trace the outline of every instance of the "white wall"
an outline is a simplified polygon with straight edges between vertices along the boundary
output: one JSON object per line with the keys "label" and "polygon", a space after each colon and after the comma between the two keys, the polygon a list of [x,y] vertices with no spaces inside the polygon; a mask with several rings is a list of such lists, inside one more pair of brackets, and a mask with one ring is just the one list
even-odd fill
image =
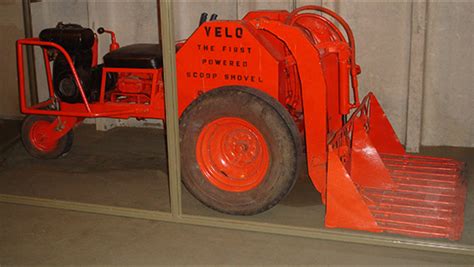
{"label": "white wall", "polygon": [[[33,36],[38,36],[42,29],[55,27],[58,22],[79,24],[87,26],[88,22],[87,2],[75,0],[69,1],[43,0],[40,2],[35,2],[31,4],[31,10],[33,30]],[[44,67],[44,63],[41,50],[36,47],[35,50],[35,61],[38,90],[38,97],[40,101],[45,100],[49,97],[46,75]]]}
{"label": "white wall", "polygon": [[[259,9],[288,9],[305,4],[321,4],[335,10],[345,17],[353,29],[356,37],[358,60],[363,72],[360,77],[361,95],[373,90],[380,100],[400,139],[404,142],[407,133],[411,135],[417,133],[406,126],[421,128],[420,135],[410,138],[426,145],[474,146],[474,101],[471,87],[473,83],[473,37],[472,33],[474,13],[472,2],[464,2],[430,1],[426,8],[426,33],[423,25],[413,21],[414,12],[412,3],[405,1],[350,1],[302,0],[252,1],[234,0],[224,1],[212,0],[190,1],[179,0],[174,2],[176,39],[182,39],[190,35],[196,29],[201,12],[217,13],[220,19],[232,19],[241,18],[248,10]],[[156,1],[103,1],[99,0],[59,2],[50,0],[42,3],[32,4],[43,8],[33,9],[36,30],[45,25],[54,26],[58,19],[67,22],[79,22],[94,28],[104,26],[116,30],[119,43],[124,45],[136,42],[157,42],[158,38],[156,5]],[[413,110],[408,111],[408,97],[413,95],[409,90],[409,79],[418,74],[422,79],[420,96],[412,99],[422,112],[421,122],[409,123],[414,116]],[[420,51],[414,51],[413,40],[420,32],[426,46],[422,46],[422,65],[420,73],[414,73],[414,68],[410,69],[410,64],[415,56],[419,56]],[[102,40],[101,52],[105,53],[108,44]]]}
{"label": "white wall", "polygon": [[466,2],[452,3],[432,2],[428,7],[428,19],[425,82],[423,113],[422,144],[429,145],[474,146],[474,55],[473,51],[474,43],[473,31],[474,27],[474,2]]}
{"label": "white wall", "polygon": [[[19,107],[17,82],[16,57],[16,52],[15,41],[23,36],[24,34],[22,15],[22,7],[21,2],[10,0],[0,1],[0,39],[0,62],[3,62],[0,66],[0,116],[5,117],[12,118],[20,116]],[[26,68],[25,71],[27,75]]]}
{"label": "white wall", "polygon": [[411,15],[411,4],[407,2],[389,2],[381,4],[380,2],[368,2],[363,4],[352,2],[339,5],[337,10],[347,21],[353,30],[355,37],[358,64],[362,67],[362,73],[359,77],[361,97],[372,90],[380,101],[401,141],[405,142],[408,88],[410,47]]}
{"label": "white wall", "polygon": [[[157,43],[159,39],[158,36],[158,21],[156,4],[156,0],[129,0],[111,1],[89,0],[88,17],[88,23],[91,28],[95,30],[100,27],[113,30],[117,36],[117,40],[121,46],[127,45],[139,42],[142,43]],[[108,51],[110,42],[109,36],[105,34],[100,36],[100,58]]]}
{"label": "white wall", "polygon": [[212,12],[218,14],[218,19],[229,20],[234,20],[237,18],[237,14],[236,10],[237,6],[236,1],[206,0],[208,1],[174,1],[174,22],[175,36],[176,40],[184,39],[191,35],[198,26],[201,13],[206,12],[211,16]]}

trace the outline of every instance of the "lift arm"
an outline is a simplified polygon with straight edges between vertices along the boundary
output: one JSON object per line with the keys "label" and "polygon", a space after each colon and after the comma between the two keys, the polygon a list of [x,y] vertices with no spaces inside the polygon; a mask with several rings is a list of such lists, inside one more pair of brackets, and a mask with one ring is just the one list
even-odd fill
{"label": "lift arm", "polygon": [[250,21],[257,29],[266,31],[274,35],[285,43],[295,59],[302,87],[302,91],[307,157],[309,175],[314,185],[322,195],[322,199],[325,199],[327,156],[327,106],[326,102],[327,96],[327,90],[321,63],[319,52],[308,39],[301,29],[277,21],[260,18]]}

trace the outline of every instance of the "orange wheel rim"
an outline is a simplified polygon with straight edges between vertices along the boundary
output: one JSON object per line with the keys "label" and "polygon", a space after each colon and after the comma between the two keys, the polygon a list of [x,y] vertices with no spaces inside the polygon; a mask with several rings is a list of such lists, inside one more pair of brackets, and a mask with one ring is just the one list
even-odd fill
{"label": "orange wheel rim", "polygon": [[197,161],[201,171],[208,181],[220,189],[233,192],[241,192],[250,190],[258,186],[263,180],[269,166],[269,156],[268,147],[263,136],[255,126],[248,122],[242,119],[234,117],[224,117],[211,122],[204,127],[199,135],[196,150]]}
{"label": "orange wheel rim", "polygon": [[50,123],[46,121],[37,121],[32,124],[32,125],[29,132],[29,139],[31,144],[38,150],[44,152],[50,152],[54,150],[56,148],[57,144],[57,140],[52,141],[50,137],[47,135],[47,130],[49,126],[50,128]]}

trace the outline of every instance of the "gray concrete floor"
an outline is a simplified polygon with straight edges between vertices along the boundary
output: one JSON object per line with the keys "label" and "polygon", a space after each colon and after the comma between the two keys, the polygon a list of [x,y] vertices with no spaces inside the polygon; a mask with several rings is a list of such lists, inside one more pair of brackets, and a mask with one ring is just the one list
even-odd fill
{"label": "gray concrete floor", "polygon": [[[16,205],[0,204],[0,264],[213,264],[360,264],[364,265],[371,264],[461,264],[474,265],[474,258],[470,257],[359,245],[291,237],[209,228],[64,211]],[[96,132],[92,126],[82,126],[77,131],[75,143],[71,152],[67,157],[52,161],[41,161],[28,156],[20,144],[14,145],[2,154],[4,159],[0,165],[0,193],[4,193],[154,210],[169,210],[165,146],[163,132],[159,130],[141,129],[115,129],[106,133]],[[309,183],[307,177],[303,176],[287,199],[273,209],[260,215],[243,218],[249,220],[312,227],[322,227],[324,207],[320,203],[319,196]],[[426,148],[425,154],[442,154],[474,163],[474,149]],[[196,201],[183,188],[183,208],[186,213],[225,217],[206,208]],[[462,243],[473,243],[473,194],[469,194],[466,227]]]}
{"label": "gray concrete floor", "polygon": [[1,229],[0,234],[0,264],[55,264],[59,265],[74,264],[193,264],[278,264],[283,265],[292,264],[308,264],[393,265],[414,265],[431,264],[446,265],[463,264],[472,266],[474,259],[470,257],[359,245],[300,238],[183,225],[72,212],[23,206],[0,204]]}
{"label": "gray concrete floor", "polygon": [[0,139],[0,155],[3,155],[3,152],[13,144],[13,142],[20,136],[18,135],[20,128],[20,121],[16,120],[12,120],[0,119],[0,134],[1,132]]}

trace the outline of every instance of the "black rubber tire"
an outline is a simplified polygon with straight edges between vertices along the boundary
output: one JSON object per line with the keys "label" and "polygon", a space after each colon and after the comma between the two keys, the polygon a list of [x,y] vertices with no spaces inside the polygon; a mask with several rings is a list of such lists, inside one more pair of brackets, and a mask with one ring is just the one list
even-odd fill
{"label": "black rubber tire", "polygon": [[64,156],[71,150],[73,142],[74,137],[73,130],[71,130],[61,138],[58,141],[56,148],[52,151],[46,152],[39,150],[32,144],[29,137],[29,133],[33,124],[38,121],[42,120],[52,122],[55,120],[55,117],[45,116],[32,115],[28,115],[23,121],[21,131],[21,136],[22,142],[27,152],[32,156],[36,158],[43,159],[54,159],[59,157]]}
{"label": "black rubber tire", "polygon": [[[295,123],[285,108],[276,100],[263,92],[251,88],[236,86],[215,89],[204,94],[194,101],[185,111],[180,120],[181,161],[182,171],[182,181],[189,192],[205,205],[220,212],[235,215],[253,215],[270,209],[285,197],[292,189],[299,175],[303,156],[301,137]],[[242,192],[234,192],[222,190],[212,184],[202,173],[196,158],[196,147],[200,132],[208,123],[223,117],[237,117],[253,124],[263,136],[268,147],[270,162],[267,172],[262,182],[255,188]]]}

